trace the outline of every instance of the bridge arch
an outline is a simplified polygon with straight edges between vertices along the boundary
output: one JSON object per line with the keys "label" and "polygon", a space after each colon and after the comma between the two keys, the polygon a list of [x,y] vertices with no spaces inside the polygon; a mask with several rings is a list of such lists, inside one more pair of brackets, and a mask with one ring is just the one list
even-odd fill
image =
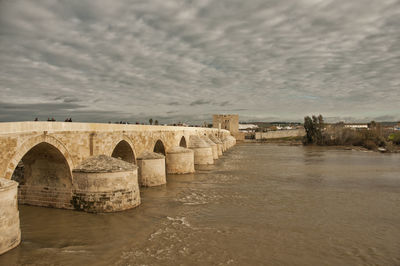
{"label": "bridge arch", "polygon": [[118,158],[119,158],[124,161],[135,164],[136,162],[136,156],[133,144],[132,143],[127,137],[124,137],[123,139],[119,141],[115,146],[114,144],[114,149],[112,150],[111,157]]}
{"label": "bridge arch", "polygon": [[13,173],[18,164],[22,159],[32,148],[41,143],[46,143],[52,146],[58,150],[62,155],[65,159],[71,172],[74,167],[74,164],[71,156],[64,144],[60,141],[54,137],[43,134],[29,139],[24,142],[16,148],[16,152],[7,165],[4,178],[11,179]]}
{"label": "bridge arch", "polygon": [[64,208],[72,208],[70,201],[72,197],[72,177],[71,168],[72,162],[65,148],[59,141],[54,138],[46,136],[40,136],[29,140],[20,146],[20,148],[8,166],[13,170],[9,177],[19,183],[19,191],[18,198],[20,203],[24,204],[49,207]]}
{"label": "bridge arch", "polygon": [[179,146],[182,147],[187,148],[187,144],[186,139],[183,135],[180,140]]}
{"label": "bridge arch", "polygon": [[165,157],[166,153],[165,150],[165,146],[163,142],[159,139],[158,139],[155,144],[153,150],[153,152],[159,153],[164,155]]}

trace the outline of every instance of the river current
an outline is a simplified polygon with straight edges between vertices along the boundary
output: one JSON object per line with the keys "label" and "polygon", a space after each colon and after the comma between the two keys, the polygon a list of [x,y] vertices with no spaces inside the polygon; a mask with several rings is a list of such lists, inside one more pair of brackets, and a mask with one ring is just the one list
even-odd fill
{"label": "river current", "polygon": [[384,154],[328,148],[295,146],[271,144],[239,144],[230,150],[212,166],[204,167],[191,175],[171,175],[167,177],[168,184],[162,187],[141,189],[142,204],[137,208],[124,212],[108,214],[92,214],[81,212],[29,206],[20,206],[22,241],[21,245],[0,257],[0,265],[214,265],[400,265],[400,154]]}

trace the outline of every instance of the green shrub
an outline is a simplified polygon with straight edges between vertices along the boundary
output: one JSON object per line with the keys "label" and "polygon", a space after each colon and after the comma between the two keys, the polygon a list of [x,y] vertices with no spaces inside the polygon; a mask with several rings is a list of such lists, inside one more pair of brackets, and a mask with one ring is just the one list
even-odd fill
{"label": "green shrub", "polygon": [[[371,150],[375,150],[379,147],[386,147],[387,144],[383,135],[380,124],[372,121],[369,129],[356,130],[339,126],[325,128],[323,118],[320,114],[319,116],[305,117],[304,122],[304,126],[306,133],[302,143],[306,144],[329,145],[361,146]],[[393,136],[391,136],[393,143],[400,145],[400,132]]]}
{"label": "green shrub", "polygon": [[399,145],[400,145],[400,132],[395,132],[397,133],[393,133],[389,136],[389,140],[393,142],[394,144]]}
{"label": "green shrub", "polygon": [[336,127],[324,132],[324,145],[330,145],[361,146],[373,150],[379,147],[385,147],[386,145],[385,139],[381,136],[380,130],[373,129],[367,130],[357,130],[346,128],[340,127]]}

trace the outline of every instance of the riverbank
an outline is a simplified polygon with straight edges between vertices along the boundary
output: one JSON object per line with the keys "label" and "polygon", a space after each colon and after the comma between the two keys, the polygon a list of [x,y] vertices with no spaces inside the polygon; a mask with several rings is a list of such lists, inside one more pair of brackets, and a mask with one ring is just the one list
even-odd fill
{"label": "riverbank", "polygon": [[379,148],[373,149],[368,149],[362,146],[344,145],[324,145],[308,144],[304,145],[302,141],[304,137],[284,137],[286,138],[263,139],[259,140],[253,139],[247,139],[242,142],[245,143],[264,143],[279,144],[283,144],[293,146],[299,146],[303,145],[306,146],[325,147],[329,147],[334,148],[340,150],[350,150],[367,152],[368,151],[372,152],[389,153],[400,153],[400,147],[399,145],[389,144],[383,149]]}
{"label": "riverbank", "polygon": [[369,149],[362,146],[344,145],[320,145],[312,144],[308,144],[303,146],[325,147],[331,147],[340,150],[350,150],[367,152],[367,151],[371,152],[388,153],[400,153],[400,147],[397,145],[389,145],[384,148],[380,147],[379,148]]}
{"label": "riverbank", "polygon": [[296,145],[302,145],[302,138],[304,137],[300,137],[296,136],[297,137],[286,137],[280,138],[262,139],[246,139],[242,142],[247,143],[266,143],[285,144],[298,146]]}

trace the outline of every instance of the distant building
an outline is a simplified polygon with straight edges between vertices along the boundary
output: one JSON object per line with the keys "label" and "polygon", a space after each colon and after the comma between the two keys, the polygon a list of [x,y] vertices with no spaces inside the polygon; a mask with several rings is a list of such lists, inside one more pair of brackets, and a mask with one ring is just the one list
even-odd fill
{"label": "distant building", "polygon": [[235,137],[237,141],[238,140],[243,140],[244,138],[244,133],[239,132],[239,115],[235,114],[220,114],[218,115],[213,115],[213,128],[225,129],[231,132],[231,135]]}
{"label": "distant building", "polygon": [[238,127],[239,131],[244,132],[253,132],[257,130],[259,128],[258,125],[252,124],[239,124]]}
{"label": "distant building", "polygon": [[213,115],[213,127],[216,128],[225,129],[230,131],[232,135],[233,134],[238,133],[239,129],[239,116],[236,114],[229,114],[225,115]]}
{"label": "distant building", "polygon": [[370,128],[368,126],[368,124],[362,124],[355,123],[351,124],[344,124],[345,129],[346,128],[357,129],[366,129]]}

